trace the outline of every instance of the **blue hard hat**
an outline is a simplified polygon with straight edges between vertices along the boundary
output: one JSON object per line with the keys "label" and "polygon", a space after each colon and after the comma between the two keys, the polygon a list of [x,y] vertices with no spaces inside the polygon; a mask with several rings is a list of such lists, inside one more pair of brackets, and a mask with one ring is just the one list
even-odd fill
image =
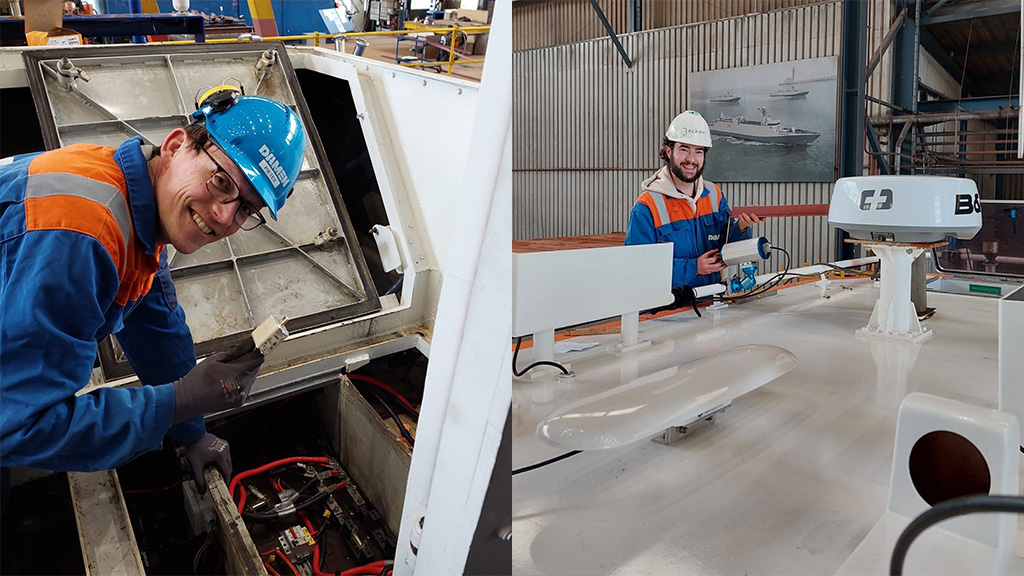
{"label": "blue hard hat", "polygon": [[277,219],[277,214],[291,192],[302,166],[306,135],[298,115],[286,105],[261,96],[243,95],[231,90],[223,90],[206,97],[192,116],[193,121],[205,121],[205,126],[213,142],[226,153],[242,171],[269,208],[272,218]]}

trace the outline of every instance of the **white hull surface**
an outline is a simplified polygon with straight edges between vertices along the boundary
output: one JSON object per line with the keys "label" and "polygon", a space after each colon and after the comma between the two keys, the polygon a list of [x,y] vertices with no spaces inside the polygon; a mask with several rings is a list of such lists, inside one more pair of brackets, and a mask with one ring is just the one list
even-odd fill
{"label": "white hull surface", "polygon": [[807,91],[794,90],[790,91],[784,90],[779,92],[771,93],[769,97],[776,98],[793,98],[804,97],[809,92]]}
{"label": "white hull surface", "polygon": [[805,145],[811,143],[820,137],[820,133],[794,128],[783,127],[779,125],[770,125],[766,126],[759,123],[746,122],[740,123],[717,121],[709,126],[711,133],[715,135],[726,136],[759,142],[792,145]]}

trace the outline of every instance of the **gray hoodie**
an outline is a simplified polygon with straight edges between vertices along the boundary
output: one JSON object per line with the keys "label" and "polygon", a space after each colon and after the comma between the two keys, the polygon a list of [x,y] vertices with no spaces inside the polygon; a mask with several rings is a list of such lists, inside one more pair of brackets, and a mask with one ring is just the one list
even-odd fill
{"label": "gray hoodie", "polygon": [[695,209],[696,200],[698,199],[704,188],[704,182],[703,177],[698,178],[694,186],[695,196],[692,198],[684,194],[677,189],[670,175],[668,166],[664,166],[652,176],[642,182],[641,186],[642,192],[658,193],[671,198],[684,199],[689,203],[692,209]]}

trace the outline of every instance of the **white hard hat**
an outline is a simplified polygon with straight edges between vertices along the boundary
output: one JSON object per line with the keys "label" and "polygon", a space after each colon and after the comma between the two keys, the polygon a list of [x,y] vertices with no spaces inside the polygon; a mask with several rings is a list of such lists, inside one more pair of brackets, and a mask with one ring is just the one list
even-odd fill
{"label": "white hard hat", "polygon": [[668,140],[676,142],[711,148],[712,142],[708,125],[700,113],[693,110],[686,110],[674,118],[667,129],[665,136]]}

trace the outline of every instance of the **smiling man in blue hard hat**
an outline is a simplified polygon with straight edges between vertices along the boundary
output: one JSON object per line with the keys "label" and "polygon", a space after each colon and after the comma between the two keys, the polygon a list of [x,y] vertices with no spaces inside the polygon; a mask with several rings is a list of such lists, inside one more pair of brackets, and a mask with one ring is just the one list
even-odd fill
{"label": "smiling man in blue hard hat", "polygon": [[[243,230],[252,230],[264,224],[263,208],[274,219],[292,190],[301,166],[307,136],[296,114],[285,105],[263,97],[243,95],[229,86],[212,90],[191,117],[192,125],[172,131],[159,147],[146,145],[137,136],[114,148],[80,143],[48,152],[5,159],[0,166],[0,366],[0,459],[6,500],[10,466],[26,466],[57,471],[87,471],[114,468],[147,451],[159,448],[165,435],[184,444],[197,482],[204,491],[203,466],[214,463],[230,478],[231,467],[228,443],[205,431],[202,415],[242,405],[264,360],[258,349],[218,352],[197,364],[192,339],[167,269],[166,244],[185,254]],[[98,389],[76,395],[90,380],[99,340],[114,332],[144,386]]]}

